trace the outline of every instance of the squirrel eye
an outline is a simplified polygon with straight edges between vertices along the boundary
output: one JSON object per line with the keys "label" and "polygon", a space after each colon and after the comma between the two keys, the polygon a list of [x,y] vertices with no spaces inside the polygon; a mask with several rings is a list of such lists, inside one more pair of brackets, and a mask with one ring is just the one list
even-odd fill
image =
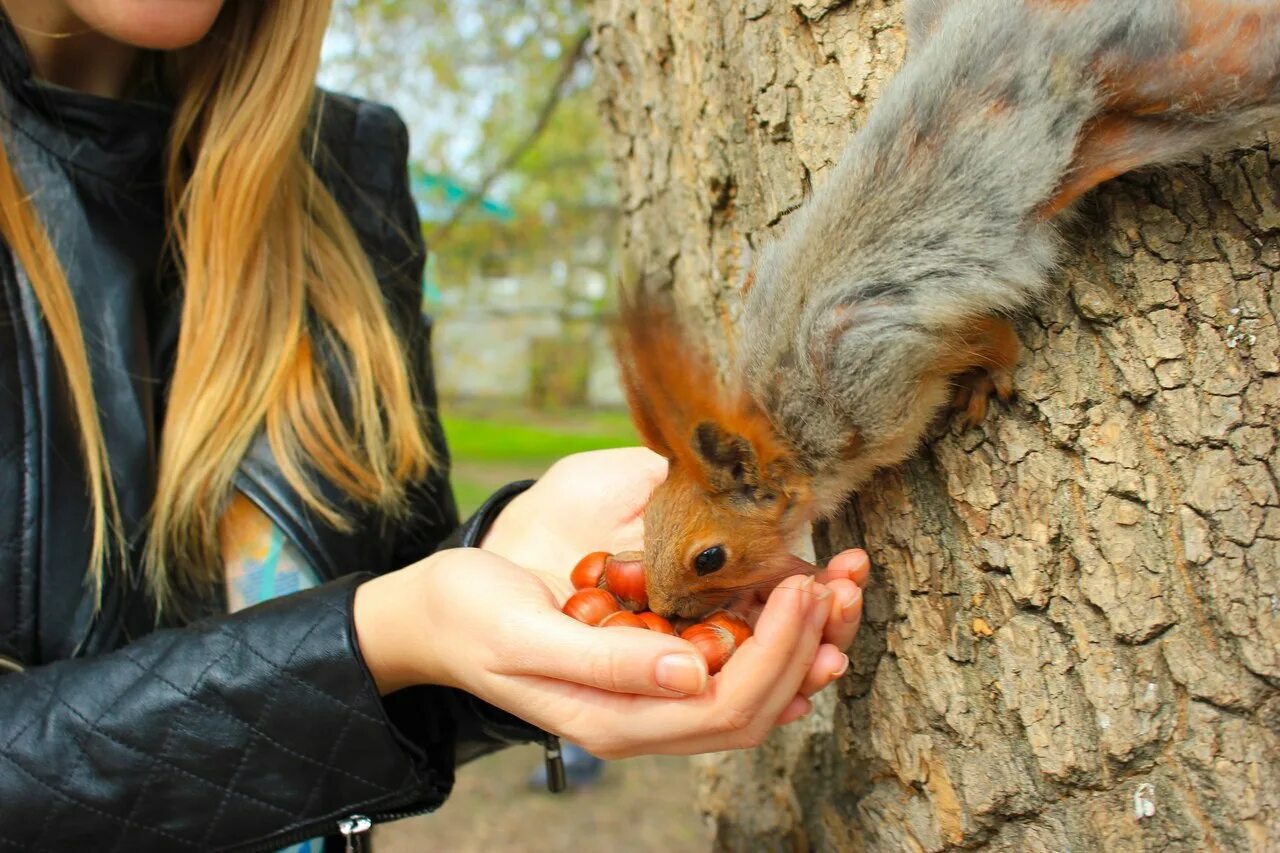
{"label": "squirrel eye", "polygon": [[695,559],[695,570],[698,576],[704,576],[716,572],[724,566],[727,555],[723,546],[717,545],[702,551]]}

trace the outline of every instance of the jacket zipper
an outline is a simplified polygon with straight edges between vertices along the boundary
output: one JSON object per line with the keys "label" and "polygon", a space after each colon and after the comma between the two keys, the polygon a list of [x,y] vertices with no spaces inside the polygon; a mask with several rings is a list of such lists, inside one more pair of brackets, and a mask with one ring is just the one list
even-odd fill
{"label": "jacket zipper", "polygon": [[0,675],[6,672],[19,673],[24,671],[25,667],[17,660],[0,654]]}
{"label": "jacket zipper", "polygon": [[544,743],[544,757],[546,772],[546,782],[548,791],[552,793],[562,793],[567,787],[567,777],[561,749],[560,739],[555,735],[547,733]]}
{"label": "jacket zipper", "polygon": [[367,853],[368,849],[366,842],[373,824],[369,817],[359,814],[353,814],[337,823],[338,829],[344,840],[344,853]]}
{"label": "jacket zipper", "polygon": [[[435,810],[435,806],[397,811],[380,812],[372,815],[354,813],[336,822],[337,832],[344,838],[345,850],[354,853],[366,853],[369,849],[369,834],[373,826],[377,824],[396,821],[429,813]],[[326,830],[323,824],[273,837],[269,841],[247,849],[244,853],[265,853],[282,849],[298,843],[324,835],[333,830]]]}

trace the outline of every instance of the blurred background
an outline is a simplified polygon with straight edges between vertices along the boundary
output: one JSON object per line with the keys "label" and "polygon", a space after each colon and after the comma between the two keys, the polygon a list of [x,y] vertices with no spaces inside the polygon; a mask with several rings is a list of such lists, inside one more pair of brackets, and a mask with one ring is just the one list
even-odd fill
{"label": "blurred background", "polygon": [[504,482],[540,473],[554,458],[574,451],[634,443],[608,344],[617,220],[614,185],[584,48],[588,34],[587,3],[582,0],[337,0],[323,60],[321,85],[394,105],[410,128],[412,185],[431,257],[423,283],[424,309],[435,318],[435,359],[446,429],[455,460],[455,489],[464,515]]}
{"label": "blurred background", "polygon": [[[538,476],[554,459],[573,452],[639,443],[626,414],[607,335],[612,312],[617,223],[616,195],[585,49],[589,31],[587,0],[336,0],[321,71],[322,86],[394,105],[410,128],[412,186],[431,258],[423,282],[424,310],[435,319],[434,348],[443,419],[454,462],[453,486],[464,516],[506,481]],[[556,797],[528,785],[529,774],[542,762],[541,748],[531,746],[505,751],[462,769],[455,794],[440,812],[378,829],[379,850],[522,851],[591,850],[599,843],[615,850],[705,850],[709,838],[695,809],[691,764],[687,759],[653,757],[611,763],[591,788]]]}

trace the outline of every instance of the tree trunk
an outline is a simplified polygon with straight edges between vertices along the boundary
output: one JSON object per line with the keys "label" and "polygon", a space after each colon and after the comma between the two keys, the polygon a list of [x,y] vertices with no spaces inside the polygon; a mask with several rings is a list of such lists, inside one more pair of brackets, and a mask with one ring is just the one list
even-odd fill
{"label": "tree trunk", "polygon": [[[1276,172],[1280,149],[1261,142],[1197,165],[1148,171],[1107,184],[1089,200],[1072,228],[1055,296],[1018,325],[1026,351],[1015,378],[1019,397],[975,430],[944,423],[912,462],[880,477],[818,536],[819,552],[861,543],[876,568],[852,670],[810,716],[757,750],[704,759],[701,804],[716,826],[716,847],[731,850],[1280,850],[1280,564],[1280,339],[1277,335],[1280,210]],[[630,267],[673,288],[680,303],[718,340],[727,328],[748,245],[766,238],[823,178],[906,52],[901,1],[596,0],[593,56],[622,189],[625,250]]]}

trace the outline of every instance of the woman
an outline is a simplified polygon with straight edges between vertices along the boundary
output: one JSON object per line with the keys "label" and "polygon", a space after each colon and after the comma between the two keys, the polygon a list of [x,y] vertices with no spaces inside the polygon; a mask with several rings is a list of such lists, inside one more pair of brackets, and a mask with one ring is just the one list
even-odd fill
{"label": "woman", "polygon": [[[0,382],[11,401],[0,418],[4,498],[0,508],[0,847],[19,849],[268,849],[437,807],[449,793],[456,764],[509,743],[565,734],[605,758],[649,752],[686,753],[745,746],[808,711],[808,696],[843,673],[860,614],[865,554],[840,554],[822,583],[792,577],[769,598],[754,639],[715,680],[685,641],[649,632],[591,630],[556,612],[567,569],[582,552],[636,547],[643,503],[665,466],[645,450],[620,450],[565,459],[536,484],[503,488],[466,524],[456,524],[417,294],[424,253],[405,180],[406,130],[389,109],[313,90],[327,9],[326,0],[0,0],[3,158],[0,162],[0,233],[4,239]],[[224,612],[291,588],[305,590],[229,616]]]}

